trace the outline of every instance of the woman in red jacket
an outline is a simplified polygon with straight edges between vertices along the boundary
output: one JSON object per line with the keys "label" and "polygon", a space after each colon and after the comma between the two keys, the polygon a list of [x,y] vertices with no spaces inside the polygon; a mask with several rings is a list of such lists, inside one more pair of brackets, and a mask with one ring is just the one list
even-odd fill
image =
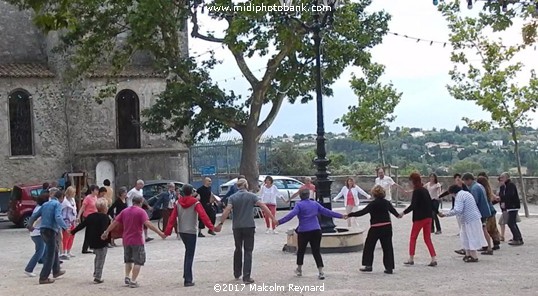
{"label": "woman in red jacket", "polygon": [[403,264],[408,265],[414,265],[414,258],[417,238],[421,230],[422,230],[425,243],[429,251],[432,260],[428,266],[437,266],[436,255],[434,247],[431,238],[431,227],[433,212],[435,210],[432,205],[432,201],[429,193],[427,189],[423,187],[421,175],[415,172],[410,175],[409,179],[412,183],[414,189],[412,195],[412,200],[410,206],[404,210],[404,212],[399,216],[402,217],[406,214],[413,212],[413,224],[410,237],[409,250],[409,260]]}
{"label": "woman in red jacket", "polygon": [[177,223],[179,235],[185,246],[184,265],[184,286],[187,287],[194,286],[192,270],[197,238],[198,228],[198,217],[209,230],[213,231],[214,227],[199,200],[192,196],[193,188],[190,184],[185,184],[182,189],[184,195],[180,197],[174,206],[172,213],[169,218],[168,224],[165,231],[165,235],[170,236],[174,227]]}

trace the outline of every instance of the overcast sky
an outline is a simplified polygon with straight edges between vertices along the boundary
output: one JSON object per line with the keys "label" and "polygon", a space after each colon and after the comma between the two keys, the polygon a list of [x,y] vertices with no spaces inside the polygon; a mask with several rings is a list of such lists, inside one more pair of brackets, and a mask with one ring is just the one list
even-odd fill
{"label": "overcast sky", "polygon": [[[456,125],[463,126],[462,116],[477,119],[488,119],[488,115],[472,102],[457,101],[451,97],[445,87],[451,81],[448,72],[452,65],[449,59],[451,49],[449,44],[445,47],[441,44],[426,42],[420,42],[389,34],[384,39],[382,44],[374,48],[372,52],[375,61],[386,65],[386,72],[382,80],[391,82],[403,95],[400,103],[395,110],[396,119],[390,126],[418,127],[425,129],[438,128],[454,129]],[[443,42],[448,41],[448,31],[445,21],[430,0],[401,1],[387,0],[374,0],[370,10],[385,10],[393,16],[388,29],[393,32],[418,38]],[[316,133],[316,111],[315,100],[307,104],[294,104],[284,103],[280,112],[266,134],[275,136],[284,134],[309,133]],[[225,61],[212,72],[213,79],[226,89],[232,89],[237,92],[247,96],[249,87],[228,50],[220,48],[217,44],[195,39],[189,39],[190,54],[194,56],[210,49],[215,49],[217,57]],[[349,80],[354,69],[350,66],[333,86],[334,96],[324,99],[325,117],[325,127],[327,132],[345,132],[341,125],[332,123],[346,111],[349,105],[357,104],[357,100],[349,86]],[[520,56],[529,68],[537,68],[538,64],[537,52],[531,49]],[[506,45],[521,44],[520,27],[504,39]],[[215,28],[227,25],[207,19],[202,19],[203,28]],[[260,69],[266,65],[266,60],[254,59],[248,62],[252,69]],[[477,3],[472,11],[462,8],[470,15],[476,14],[480,8]],[[538,119],[534,119],[532,126],[538,128]],[[259,78],[263,72],[254,72]],[[271,106],[266,106],[265,114]]]}

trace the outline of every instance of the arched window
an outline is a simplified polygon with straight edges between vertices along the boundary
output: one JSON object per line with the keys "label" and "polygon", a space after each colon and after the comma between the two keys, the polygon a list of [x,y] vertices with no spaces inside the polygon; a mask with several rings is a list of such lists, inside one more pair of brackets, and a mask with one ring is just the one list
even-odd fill
{"label": "arched window", "polygon": [[10,136],[11,156],[20,156],[33,155],[33,140],[32,117],[32,107],[30,95],[26,90],[15,90],[9,96],[9,108]]}
{"label": "arched window", "polygon": [[117,130],[117,145],[118,149],[136,149],[141,147],[140,132],[140,122],[139,99],[136,93],[131,90],[126,89],[119,92],[116,97]]}

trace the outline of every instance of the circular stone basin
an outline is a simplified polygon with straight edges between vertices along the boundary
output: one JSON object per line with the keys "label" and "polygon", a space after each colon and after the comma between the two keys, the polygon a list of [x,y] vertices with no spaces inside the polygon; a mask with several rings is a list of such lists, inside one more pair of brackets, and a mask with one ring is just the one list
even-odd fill
{"label": "circular stone basin", "polygon": [[[336,227],[336,232],[332,233],[323,233],[321,243],[321,253],[342,253],[357,252],[362,250],[364,242],[363,235],[364,230],[344,227]],[[289,229],[287,232],[287,243],[283,246],[283,251],[294,253],[297,251],[297,234],[294,229]],[[308,246],[306,252],[311,254],[310,246]]]}

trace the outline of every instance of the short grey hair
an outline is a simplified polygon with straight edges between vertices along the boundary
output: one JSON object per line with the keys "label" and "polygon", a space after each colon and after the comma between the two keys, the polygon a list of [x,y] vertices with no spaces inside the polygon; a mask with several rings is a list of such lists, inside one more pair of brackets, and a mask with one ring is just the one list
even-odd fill
{"label": "short grey hair", "polygon": [[510,179],[510,176],[508,172],[505,172],[501,173],[500,177],[507,177],[505,178]]}
{"label": "short grey hair", "polygon": [[175,188],[176,187],[175,183],[171,182],[169,184],[168,182],[168,187],[174,187]]}
{"label": "short grey hair", "polygon": [[301,199],[303,200],[311,198],[310,197],[310,190],[308,189],[301,189],[299,194]]}
{"label": "short grey hair", "polygon": [[60,191],[58,188],[54,187],[48,189],[49,194],[52,194],[57,192]]}
{"label": "short grey hair", "polygon": [[248,189],[248,182],[247,180],[242,178],[243,179],[239,179],[236,184],[238,188],[243,189]]}
{"label": "short grey hair", "polygon": [[136,181],[136,184],[140,185],[144,185],[144,181],[140,179]]}
{"label": "short grey hair", "polygon": [[98,198],[95,205],[96,205],[96,209],[98,210],[102,210],[107,208],[108,207],[107,200],[103,198]]}
{"label": "short grey hair", "polygon": [[142,205],[144,200],[145,199],[141,196],[134,196],[132,200],[132,203],[138,205]]}
{"label": "short grey hair", "polygon": [[129,192],[128,191],[127,187],[123,186],[124,187],[120,187],[118,191],[118,193],[121,197],[122,194]]}
{"label": "short grey hair", "polygon": [[305,182],[310,181],[311,183],[312,179],[311,177],[305,177],[304,181],[305,179]]}

